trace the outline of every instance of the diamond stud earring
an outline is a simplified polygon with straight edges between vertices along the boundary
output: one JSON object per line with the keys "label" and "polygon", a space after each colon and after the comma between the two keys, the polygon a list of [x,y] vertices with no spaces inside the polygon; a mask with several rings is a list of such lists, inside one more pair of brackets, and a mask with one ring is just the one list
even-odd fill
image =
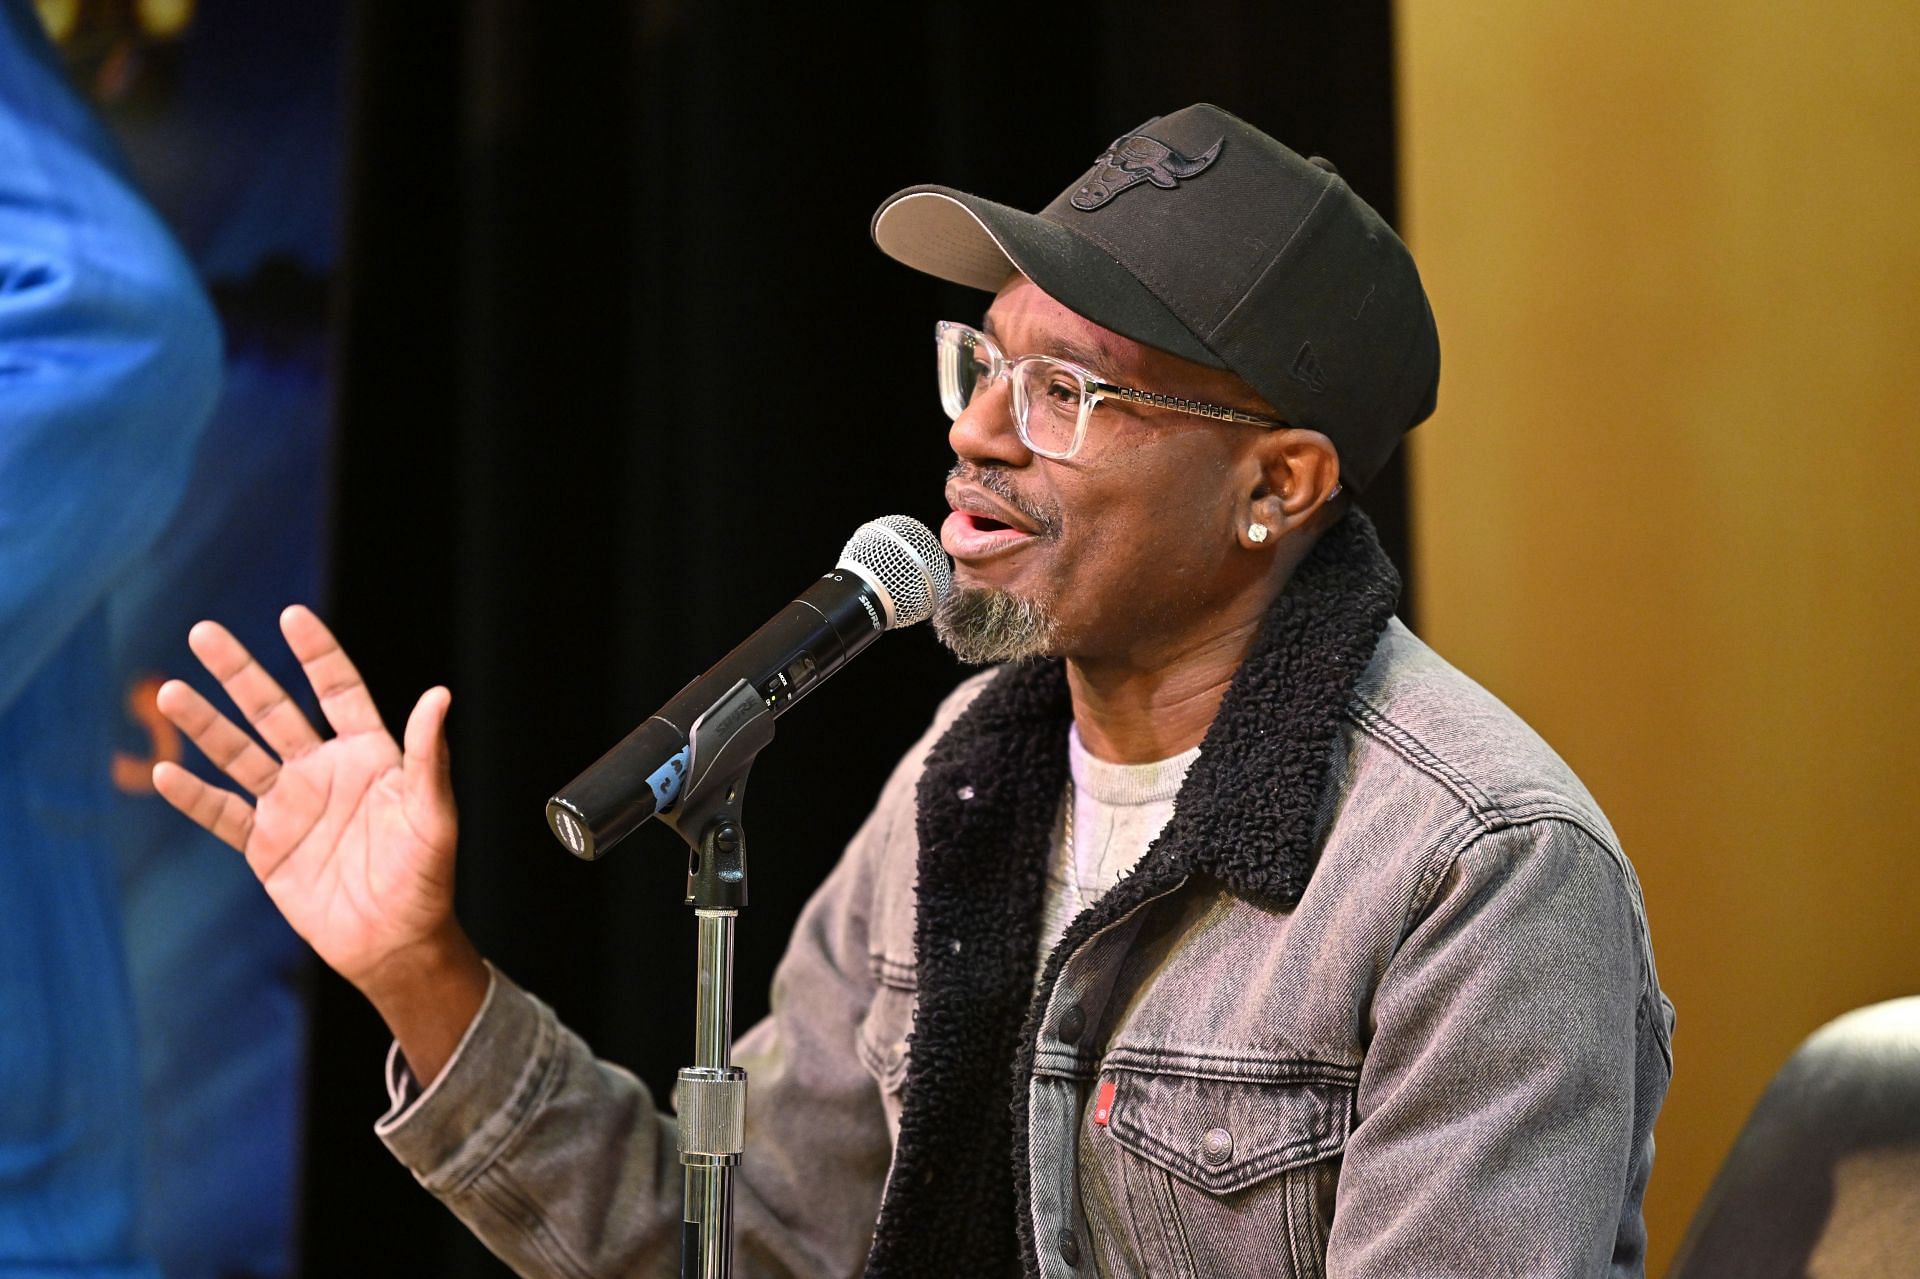
{"label": "diamond stud earring", "polygon": [[1269,530],[1264,524],[1252,523],[1247,530],[1248,537],[1255,543],[1263,543],[1269,535]]}

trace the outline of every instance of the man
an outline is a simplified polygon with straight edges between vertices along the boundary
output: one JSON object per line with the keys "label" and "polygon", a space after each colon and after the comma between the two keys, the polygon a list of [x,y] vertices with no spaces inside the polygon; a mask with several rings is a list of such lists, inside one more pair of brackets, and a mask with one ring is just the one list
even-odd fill
{"label": "man", "polygon": [[[959,563],[937,626],[963,658],[1003,663],[950,696],[801,920],[775,982],[772,1014],[738,1046],[752,1079],[737,1208],[742,1273],[933,1275],[1635,1274],[1644,1266],[1640,1205],[1669,1064],[1670,1011],[1659,991],[1635,878],[1591,797],[1527,727],[1392,620],[1398,580],[1351,498],[1434,403],[1438,344],[1416,272],[1397,238],[1324,162],[1306,161],[1218,108],[1195,106],[1141,126],[1039,216],[936,187],[902,191],[875,215],[875,241],[906,264],[995,292],[982,325],[940,325],[935,352],[956,456],[942,541]],[[670,1123],[631,1076],[604,1064],[474,952],[450,914],[454,827],[441,734],[447,691],[424,694],[396,748],[346,657],[312,614],[293,608],[283,626],[339,736],[324,743],[227,633],[204,622],[190,639],[279,760],[179,683],[162,689],[162,707],[259,805],[162,767],[155,784],[182,809],[242,849],[296,929],[373,1000],[397,1036],[384,1140],[497,1251],[527,1274],[673,1273],[681,1186]]]}

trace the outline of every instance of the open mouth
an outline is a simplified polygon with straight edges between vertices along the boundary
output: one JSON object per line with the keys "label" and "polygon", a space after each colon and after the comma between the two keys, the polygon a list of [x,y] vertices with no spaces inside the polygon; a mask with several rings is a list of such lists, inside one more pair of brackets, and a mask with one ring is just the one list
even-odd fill
{"label": "open mouth", "polygon": [[993,516],[973,511],[955,510],[943,523],[940,532],[943,548],[957,560],[974,560],[1012,550],[1034,539],[1034,534]]}
{"label": "open mouth", "polygon": [[958,562],[968,563],[1015,552],[1050,531],[1050,524],[1040,516],[1029,513],[1009,497],[950,474],[945,493],[951,512],[939,530],[943,549]]}

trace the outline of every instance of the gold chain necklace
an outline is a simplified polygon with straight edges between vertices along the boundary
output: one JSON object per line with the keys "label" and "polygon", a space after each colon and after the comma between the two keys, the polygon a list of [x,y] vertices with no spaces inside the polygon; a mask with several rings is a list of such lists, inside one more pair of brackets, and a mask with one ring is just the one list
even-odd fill
{"label": "gold chain necklace", "polygon": [[1066,788],[1063,842],[1071,886],[1076,904],[1076,913],[1088,903],[1081,880],[1074,840],[1074,812],[1076,805],[1076,791],[1074,781],[1069,777]]}

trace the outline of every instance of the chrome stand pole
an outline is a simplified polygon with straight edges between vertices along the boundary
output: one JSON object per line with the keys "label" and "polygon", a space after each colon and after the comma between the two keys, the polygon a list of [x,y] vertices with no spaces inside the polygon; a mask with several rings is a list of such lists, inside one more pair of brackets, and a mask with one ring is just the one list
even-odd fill
{"label": "chrome stand pole", "polygon": [[678,1099],[680,1155],[685,1177],[685,1206],[683,1216],[683,1279],[732,1279],[732,1175],[744,1146],[745,1072],[730,1064],[733,940],[736,911],[728,909],[698,909],[696,1038],[694,1065],[679,1072]]}

